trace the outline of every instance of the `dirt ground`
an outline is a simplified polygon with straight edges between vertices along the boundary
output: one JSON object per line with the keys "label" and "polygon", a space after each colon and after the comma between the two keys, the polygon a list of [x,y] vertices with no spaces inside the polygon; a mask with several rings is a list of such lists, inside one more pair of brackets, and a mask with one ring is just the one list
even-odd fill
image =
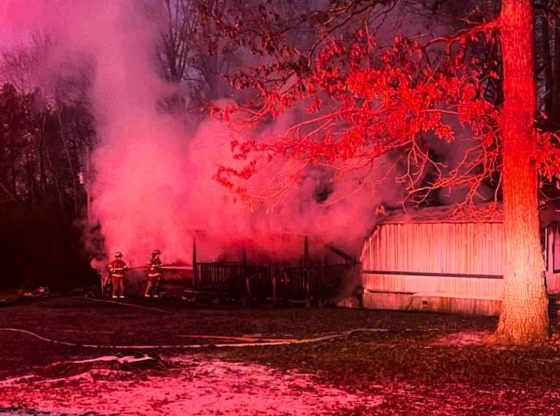
{"label": "dirt ground", "polygon": [[0,306],[0,414],[21,415],[108,415],[119,414],[142,415],[464,415],[560,415],[560,347],[556,341],[545,347],[531,349],[509,348],[488,345],[486,341],[496,324],[496,319],[453,315],[342,309],[198,307],[176,300],[108,302],[84,298],[45,298],[24,305]]}

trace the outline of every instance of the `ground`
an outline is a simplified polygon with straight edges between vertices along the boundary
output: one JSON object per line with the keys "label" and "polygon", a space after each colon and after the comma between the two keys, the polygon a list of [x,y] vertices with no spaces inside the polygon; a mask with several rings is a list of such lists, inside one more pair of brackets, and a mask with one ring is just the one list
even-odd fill
{"label": "ground", "polygon": [[[503,347],[487,344],[497,319],[454,315],[362,310],[215,306],[197,307],[176,300],[109,302],[85,298],[56,297],[37,300],[25,304],[0,307],[0,414],[73,415],[103,415],[116,414],[145,415],[413,415],[560,415],[560,348],[555,340],[545,347],[527,349]],[[34,333],[13,332],[5,329],[24,329]],[[64,341],[71,345],[56,344],[48,340]]]}

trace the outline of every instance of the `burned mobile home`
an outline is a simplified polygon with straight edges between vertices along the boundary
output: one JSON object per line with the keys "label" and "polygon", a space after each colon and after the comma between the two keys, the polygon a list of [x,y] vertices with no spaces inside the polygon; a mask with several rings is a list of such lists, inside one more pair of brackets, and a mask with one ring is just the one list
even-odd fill
{"label": "burned mobile home", "polygon": [[[270,252],[261,248],[253,241],[234,241],[227,255],[221,255],[216,259],[212,252],[212,239],[202,232],[193,233],[192,246],[192,265],[165,265],[162,284],[166,296],[179,296],[186,300],[194,302],[210,302],[252,304],[331,306],[339,304],[354,307],[362,305],[360,264],[355,258],[336,247],[323,243],[321,239],[303,235],[272,235],[262,239],[269,244],[292,248],[289,256],[277,258],[270,257]],[[133,282],[133,292],[141,293],[145,272],[144,268],[133,268],[129,279]]]}
{"label": "burned mobile home", "polygon": [[[459,209],[455,206],[443,206],[391,212],[379,218],[376,227],[364,243],[361,255],[364,290],[364,307],[375,309],[420,310],[495,315],[500,313],[503,285],[504,231],[501,206],[497,204],[488,204],[469,209]],[[549,208],[541,211],[541,238],[546,268],[546,283],[549,294],[554,295],[560,291],[560,217],[554,209]]]}
{"label": "burned mobile home", "polygon": [[[212,249],[212,238],[203,232],[192,233],[192,264],[185,265],[165,266],[163,284],[168,296],[179,296],[194,302],[236,302],[244,305],[257,304],[322,306],[333,305],[379,309],[446,312],[486,315],[500,315],[503,290],[504,229],[501,204],[486,204],[461,210],[456,206],[444,206],[392,211],[379,216],[372,233],[364,240],[359,260],[332,245],[326,244],[319,237],[300,235],[272,235],[261,238],[267,245],[267,251],[253,240],[233,242],[228,255],[216,256]],[[546,270],[545,274],[548,293],[553,297],[560,295],[560,213],[549,207],[541,211],[541,238]],[[145,271],[139,268],[131,271],[139,293],[143,284]],[[274,245],[282,246],[282,258],[269,257]]]}

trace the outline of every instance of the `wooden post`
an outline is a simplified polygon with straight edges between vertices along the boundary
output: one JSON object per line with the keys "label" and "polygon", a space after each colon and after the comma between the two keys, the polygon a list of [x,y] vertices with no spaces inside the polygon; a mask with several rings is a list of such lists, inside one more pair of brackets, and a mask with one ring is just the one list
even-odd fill
{"label": "wooden post", "polygon": [[196,238],[193,234],[192,256],[193,270],[193,290],[196,290],[198,285],[198,278],[197,255],[197,251]]}
{"label": "wooden post", "polygon": [[246,249],[243,246],[242,253],[242,279],[244,283],[245,292],[243,300],[243,305],[244,307],[248,306],[249,301],[251,296],[251,288],[250,284],[249,277],[246,271],[247,261]]}
{"label": "wooden post", "polygon": [[272,301],[274,306],[277,306],[277,282],[278,270],[274,270],[270,267],[270,272],[272,276]]}
{"label": "wooden post", "polygon": [[311,307],[311,293],[310,286],[309,269],[308,271],[309,263],[309,245],[308,236],[305,236],[304,243],[304,281],[306,296],[306,307]]}
{"label": "wooden post", "polygon": [[317,286],[317,301],[319,307],[324,307],[328,301],[327,297],[332,294],[326,289],[331,283],[330,276],[326,275],[328,264],[328,260],[325,254],[323,262],[323,266],[321,267],[320,280]]}

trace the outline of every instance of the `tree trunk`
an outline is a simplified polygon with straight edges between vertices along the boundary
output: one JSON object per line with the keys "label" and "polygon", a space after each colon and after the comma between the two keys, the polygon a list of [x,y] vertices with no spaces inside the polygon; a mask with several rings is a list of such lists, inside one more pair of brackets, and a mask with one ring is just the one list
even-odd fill
{"label": "tree trunk", "polygon": [[535,99],[533,37],[533,17],[532,0],[502,0],[501,30],[504,76],[504,102],[501,126],[503,141],[503,182],[505,245],[504,288],[503,304],[497,331],[498,341],[518,345],[538,343],[545,341],[549,334],[548,302],[544,279],[544,264],[540,243],[537,192],[538,187],[535,157],[536,148],[534,124]]}

